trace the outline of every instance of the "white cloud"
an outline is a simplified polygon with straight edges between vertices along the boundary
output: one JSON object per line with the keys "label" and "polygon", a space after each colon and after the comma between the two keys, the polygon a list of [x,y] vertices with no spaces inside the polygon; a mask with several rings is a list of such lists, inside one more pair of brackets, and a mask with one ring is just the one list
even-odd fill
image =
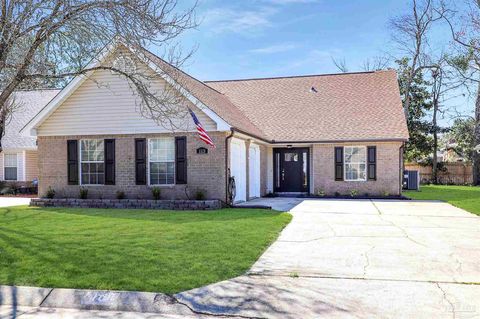
{"label": "white cloud", "polygon": [[332,57],[336,57],[341,56],[342,50],[333,48],[335,49],[325,50],[314,49],[309,51],[304,55],[292,61],[286,63],[279,71],[285,72],[288,71],[293,71],[297,72],[301,69],[308,69],[310,73],[314,72],[320,67],[324,68],[327,66],[331,65]]}
{"label": "white cloud", "polygon": [[290,43],[282,43],[284,44],[280,44],[259,48],[250,50],[249,52],[259,54],[270,54],[284,52],[292,50],[298,47],[297,46],[297,45]]}
{"label": "white cloud", "polygon": [[270,17],[276,13],[276,9],[264,7],[257,10],[235,10],[232,8],[218,8],[209,10],[205,12],[204,17],[203,24],[207,26],[212,32],[217,33],[232,32],[236,33],[251,34],[260,32],[266,28],[271,27],[272,23]]}

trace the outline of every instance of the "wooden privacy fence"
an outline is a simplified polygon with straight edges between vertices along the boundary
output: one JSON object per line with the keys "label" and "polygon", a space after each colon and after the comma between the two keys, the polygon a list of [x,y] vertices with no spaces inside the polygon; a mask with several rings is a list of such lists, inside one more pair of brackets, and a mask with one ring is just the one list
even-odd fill
{"label": "wooden privacy fence", "polygon": [[[472,165],[468,163],[443,163],[443,168],[438,171],[438,183],[443,184],[463,185],[468,184],[472,184],[473,180],[472,173]],[[415,170],[419,171],[420,175],[420,183],[425,184],[432,182],[432,166],[425,166],[413,163],[405,163],[405,170]]]}

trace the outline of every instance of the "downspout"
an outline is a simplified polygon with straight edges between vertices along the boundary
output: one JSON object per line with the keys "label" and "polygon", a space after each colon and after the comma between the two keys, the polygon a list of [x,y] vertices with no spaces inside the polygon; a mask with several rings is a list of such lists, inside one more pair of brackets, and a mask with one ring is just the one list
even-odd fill
{"label": "downspout", "polygon": [[230,129],[230,133],[225,139],[225,204],[226,202],[229,206],[231,204],[229,203],[228,202],[229,196],[228,191],[229,171],[229,167],[228,163],[229,157],[229,150],[228,146],[229,140],[233,137],[235,130],[236,129],[232,128]]}
{"label": "downspout", "polygon": [[400,162],[399,164],[400,180],[399,193],[400,197],[402,195],[403,187],[403,181],[404,177],[405,165],[403,155],[403,151],[405,146],[405,142],[403,142],[399,149],[399,158]]}

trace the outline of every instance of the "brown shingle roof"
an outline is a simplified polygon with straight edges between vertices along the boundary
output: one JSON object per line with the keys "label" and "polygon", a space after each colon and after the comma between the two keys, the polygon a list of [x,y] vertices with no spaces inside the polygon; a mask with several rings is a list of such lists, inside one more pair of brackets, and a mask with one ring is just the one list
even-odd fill
{"label": "brown shingle roof", "polygon": [[[404,115],[395,71],[378,71],[372,72],[274,78],[205,82],[212,88],[225,94],[234,105],[238,107],[249,120],[265,134],[268,139],[278,141],[304,141],[377,140],[408,139],[408,132]],[[221,110],[219,115],[223,117]]]}
{"label": "brown shingle roof", "polygon": [[167,63],[162,59],[150,52],[142,48],[142,53],[151,61],[167,74],[168,74],[193,96],[199,100],[229,124],[239,129],[259,137],[266,138],[266,135],[256,126],[247,117],[241,110],[230,101],[228,97],[211,87]]}

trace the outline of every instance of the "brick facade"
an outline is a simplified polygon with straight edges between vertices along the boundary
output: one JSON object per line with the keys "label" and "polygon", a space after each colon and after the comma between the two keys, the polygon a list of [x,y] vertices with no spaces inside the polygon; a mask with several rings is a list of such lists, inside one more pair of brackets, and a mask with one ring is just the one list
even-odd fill
{"label": "brick facade", "polygon": [[[374,196],[393,195],[400,195],[400,183],[401,162],[400,149],[403,143],[397,142],[386,143],[324,144],[315,144],[310,147],[311,156],[310,171],[310,191],[314,194],[321,190],[327,195],[333,195],[338,192],[342,195],[349,195],[352,190],[356,190],[360,196],[367,194]],[[57,198],[79,198],[80,185],[67,185],[67,140],[72,139],[78,140],[92,138],[108,139],[113,138],[116,142],[116,185],[85,186],[89,189],[89,198],[99,198],[114,199],[117,191],[124,191],[128,199],[151,199],[151,186],[135,185],[134,138],[151,138],[165,136],[166,134],[138,134],[134,135],[71,136],[38,137],[39,165],[39,195],[44,196],[49,186],[56,190]],[[162,193],[162,199],[194,199],[196,191],[202,190],[208,199],[218,199],[224,201],[226,196],[225,155],[225,139],[229,133],[223,132],[209,132],[216,145],[216,149],[209,148],[208,154],[196,154],[197,148],[206,146],[198,138],[195,133],[179,134],[167,134],[168,136],[187,136],[188,185],[160,186]],[[334,181],[334,146],[364,146],[375,145],[377,149],[377,181]],[[263,197],[269,187],[269,162],[274,162],[268,149],[272,146],[260,145],[260,193]],[[249,188],[248,159],[249,141],[246,140],[247,162],[246,160],[247,196]]]}
{"label": "brick facade", "polygon": [[[327,195],[334,195],[336,191],[342,195],[349,195],[352,190],[358,191],[358,195],[364,195],[367,193],[374,196],[393,195],[400,195],[401,189],[401,181],[400,177],[401,169],[401,162],[400,149],[403,143],[397,142],[390,143],[370,143],[366,144],[362,143],[348,144],[314,144],[311,149],[313,157],[312,163],[313,181],[313,192],[315,193],[320,190],[324,191]],[[334,146],[377,146],[377,179],[374,181],[335,181],[334,174]]]}
{"label": "brick facade", "polygon": [[198,190],[202,190],[208,199],[214,199],[225,200],[226,192],[225,179],[225,139],[228,133],[220,132],[208,132],[218,148],[213,149],[209,147],[208,154],[197,154],[196,149],[206,145],[198,139],[197,133],[114,135],[84,136],[44,136],[38,137],[39,179],[39,196],[44,196],[48,188],[52,187],[56,192],[56,197],[63,198],[79,198],[80,185],[67,185],[67,140],[74,139],[78,140],[91,138],[106,139],[115,139],[116,166],[115,185],[86,186],[89,192],[89,198],[115,198],[117,190],[125,192],[127,198],[138,199],[151,199],[151,187],[144,185],[135,185],[135,177],[134,138],[152,138],[164,136],[187,136],[187,145],[188,185],[160,186],[162,199],[187,199],[187,194],[192,200]]}

